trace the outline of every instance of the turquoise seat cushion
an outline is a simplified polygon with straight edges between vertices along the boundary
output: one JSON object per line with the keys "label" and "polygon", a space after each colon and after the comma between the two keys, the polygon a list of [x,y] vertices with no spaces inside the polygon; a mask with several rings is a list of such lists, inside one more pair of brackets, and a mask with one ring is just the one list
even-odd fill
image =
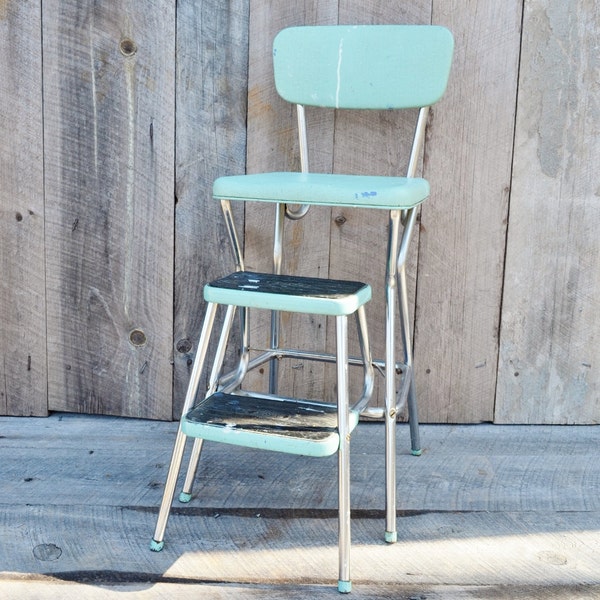
{"label": "turquoise seat cushion", "polygon": [[378,208],[391,210],[413,208],[429,197],[430,189],[428,181],[422,178],[392,177],[288,172],[267,173],[221,177],[213,183],[213,196],[217,199],[272,202],[284,202],[290,204],[300,204]]}

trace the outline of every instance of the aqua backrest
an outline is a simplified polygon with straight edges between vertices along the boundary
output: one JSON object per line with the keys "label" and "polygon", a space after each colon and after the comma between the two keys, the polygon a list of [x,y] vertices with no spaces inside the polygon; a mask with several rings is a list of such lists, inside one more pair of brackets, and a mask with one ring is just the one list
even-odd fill
{"label": "aqua backrest", "polygon": [[275,38],[273,46],[274,73],[277,91],[287,101],[298,104],[336,108],[375,109],[415,108],[432,105],[440,99],[447,85],[453,50],[453,36],[447,29],[439,26],[381,25],[360,25],[356,26],[315,26],[293,27],[282,30]]}

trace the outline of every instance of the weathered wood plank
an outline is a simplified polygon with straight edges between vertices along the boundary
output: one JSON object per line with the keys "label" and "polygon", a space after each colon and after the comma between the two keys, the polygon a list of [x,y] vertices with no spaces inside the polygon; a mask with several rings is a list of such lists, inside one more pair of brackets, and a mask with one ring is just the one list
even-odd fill
{"label": "weathered wood plank", "polygon": [[[600,429],[592,426],[574,428],[541,426],[534,429],[522,426],[463,426],[443,427],[421,426],[425,453],[417,460],[402,447],[396,456],[399,510],[414,511],[566,512],[600,511],[600,497],[597,492],[600,464],[593,449],[600,447]],[[46,420],[0,419],[0,505],[10,505],[17,495],[24,504],[73,505],[158,507],[177,424],[101,417],[53,416]],[[188,506],[191,512],[253,510],[274,515],[283,510],[310,511],[327,516],[337,508],[336,457],[319,460],[206,443],[200,464],[194,498]],[[384,511],[383,423],[361,423],[351,438],[352,507],[358,511]],[[398,436],[406,436],[407,425],[398,425]],[[53,470],[46,467],[48,455],[54,456]]]}
{"label": "weathered wood plank", "polygon": [[[5,539],[11,539],[10,552],[4,544],[1,556],[3,571],[15,573],[38,573],[69,581],[84,577],[94,583],[94,577],[117,579],[120,573],[142,584],[164,576],[167,580],[193,583],[318,584],[334,594],[337,576],[337,518],[264,518],[259,515],[244,517],[225,515],[173,515],[169,524],[169,536],[162,552],[153,554],[148,547],[148,532],[156,515],[126,507],[62,506],[14,506],[3,507],[0,517],[0,531]],[[356,592],[374,583],[404,585],[424,584],[466,586],[474,585],[537,586],[553,587],[598,584],[596,532],[590,523],[599,513],[485,513],[428,513],[401,519],[398,543],[391,545],[382,542],[381,521],[370,519],[353,519],[352,578]]]}
{"label": "weathered wood plank", "polygon": [[[165,549],[160,553],[149,552],[148,546],[162,489],[153,483],[169,451],[177,424],[73,415],[53,416],[45,420],[0,418],[0,538],[0,587],[4,598],[26,578],[42,599],[49,590],[68,599],[70,591],[86,594],[132,591],[147,597],[184,586],[199,593],[224,586],[252,594],[258,585],[268,597],[303,597],[335,593],[337,523],[334,476],[327,476],[320,465],[335,468],[335,460],[304,459],[275,453],[259,453],[225,445],[207,444],[200,479],[204,493],[185,506],[177,504],[169,522]],[[372,499],[375,479],[383,479],[382,448],[373,440],[383,433],[383,424],[361,424],[353,436],[352,474],[353,478],[353,593],[358,597],[405,597],[399,594],[457,593],[466,590],[475,598],[504,597],[582,597],[600,583],[597,566],[600,551],[597,536],[600,501],[597,491],[600,464],[591,448],[599,447],[599,427],[422,426],[427,453],[417,459],[404,453],[398,456],[401,510],[397,545],[382,543],[383,507]],[[314,468],[319,476],[302,479]],[[49,454],[53,457],[52,469],[47,468]]]}
{"label": "weathered wood plank", "polygon": [[422,421],[472,422],[493,420],[498,348],[498,333],[508,201],[510,187],[516,89],[520,40],[521,1],[505,2],[465,2],[456,5],[441,1],[433,4],[433,23],[448,26],[455,36],[455,56],[447,95],[432,112],[423,171],[432,184],[432,197],[422,206],[415,337],[415,362]]}
{"label": "weathered wood plank", "polygon": [[18,2],[0,2],[0,140],[0,296],[0,413],[15,415],[47,415],[46,368],[46,316],[44,269],[44,224],[41,25],[39,0],[25,0]]}
{"label": "weathered wood plank", "polygon": [[51,0],[43,4],[47,249],[49,403],[51,409],[171,419],[173,286],[174,84],[175,4],[155,1],[110,3]]}
{"label": "weathered wood plank", "polygon": [[[134,595],[143,600],[161,600],[167,597],[172,600],[186,600],[192,592],[213,600],[227,600],[232,597],[242,600],[268,597],[274,600],[288,600],[310,598],[331,598],[335,591],[331,586],[304,583],[278,584],[247,584],[195,582],[162,582],[146,581],[142,583],[127,583],[117,575],[115,579],[106,577],[90,581],[84,573],[80,582],[63,581],[50,577],[42,577],[38,580],[2,579],[2,591],[4,600],[21,600],[29,595],[37,600],[53,600],[57,597],[67,600],[102,600],[127,594]],[[600,585],[526,585],[474,585],[462,586],[426,583],[420,584],[384,584],[369,582],[353,588],[352,598],[363,600],[386,600],[393,598],[415,600],[488,600],[492,598],[517,598],[521,600],[542,600],[548,598],[568,598],[572,600],[596,600],[600,592]]]}
{"label": "weathered wood plank", "polygon": [[[332,587],[305,583],[279,584],[252,584],[173,582],[162,582],[126,583],[119,579],[107,581],[105,577],[90,583],[84,574],[81,583],[68,580],[63,582],[50,577],[42,577],[40,581],[29,579],[25,581],[3,579],[2,584],[3,597],[7,600],[21,600],[29,595],[37,600],[53,600],[57,597],[67,600],[103,600],[114,595],[132,594],[143,600],[161,600],[167,597],[172,600],[185,600],[194,592],[212,600],[227,600],[232,597],[242,600],[268,597],[274,600],[286,600],[310,598],[332,598]],[[542,600],[549,597],[576,600],[596,600],[600,591],[600,585],[499,585],[495,586],[479,585],[464,586],[427,584],[382,584],[370,582],[353,588],[352,597],[361,600],[386,600],[390,598],[440,600],[488,600],[492,598],[508,597],[523,600]]]}
{"label": "weathered wood plank", "polygon": [[[177,3],[177,106],[176,129],[176,198],[175,300],[174,417],[179,417],[190,373],[192,360],[204,313],[202,290],[205,283],[232,270],[233,260],[219,205],[212,198],[212,182],[218,176],[244,173],[246,157],[246,124],[249,3],[188,0]],[[243,210],[235,206],[238,226],[243,233]]]}
{"label": "weathered wood plank", "polygon": [[598,423],[600,419],[600,324],[597,313],[600,290],[600,253],[597,248],[600,222],[597,158],[600,152],[598,98],[598,36],[600,32],[600,9],[596,3],[560,2],[528,0],[525,7],[512,192],[503,305],[501,347],[495,419],[499,422],[548,423]]}

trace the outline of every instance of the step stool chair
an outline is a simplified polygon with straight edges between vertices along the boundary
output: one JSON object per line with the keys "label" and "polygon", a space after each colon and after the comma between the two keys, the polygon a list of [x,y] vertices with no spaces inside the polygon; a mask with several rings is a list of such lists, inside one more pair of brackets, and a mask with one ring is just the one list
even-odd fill
{"label": "step stool chair", "polygon": [[[207,307],[151,548],[157,551],[163,548],[164,535],[187,437],[195,438],[180,502],[189,502],[203,439],[308,456],[327,456],[338,453],[339,515],[339,592],[350,592],[350,542],[349,451],[350,435],[362,414],[385,417],[386,507],[386,542],[396,542],[395,424],[398,406],[408,403],[412,454],[420,454],[405,268],[408,247],[415,224],[418,207],[429,195],[429,182],[415,175],[423,143],[429,106],[438,101],[446,89],[454,43],[449,30],[436,26],[371,25],[367,26],[310,26],[284,29],[275,37],[273,51],[276,90],[286,100],[297,105],[301,172],[267,173],[217,178],[213,186],[213,196],[220,201],[235,256],[236,271],[205,286],[204,297]],[[364,307],[371,297],[371,286],[360,282],[292,276],[281,273],[284,219],[302,217],[311,205],[370,208],[389,211],[386,268],[386,349],[383,361],[371,358]],[[341,109],[395,109],[420,108],[406,177],[369,176],[309,173],[304,105]],[[265,202],[275,204],[274,273],[246,272],[230,201]],[[337,404],[278,396],[277,392],[277,362],[286,356],[336,363]],[[336,317],[336,353],[278,347],[280,312],[299,312]],[[250,359],[248,309],[271,310],[271,346]],[[226,310],[206,393],[197,395],[217,310],[222,305]],[[241,324],[241,348],[238,368],[223,374],[223,365],[236,312]],[[246,373],[268,362],[271,366],[270,389],[263,394],[243,390]],[[385,374],[385,408],[379,412],[366,408],[373,389],[374,365]],[[363,365],[362,393],[352,404],[349,400],[348,365]],[[361,357],[348,357],[347,318],[355,315]],[[398,360],[396,346],[396,303],[399,307],[403,361]],[[403,379],[397,389],[396,378],[400,371]]]}

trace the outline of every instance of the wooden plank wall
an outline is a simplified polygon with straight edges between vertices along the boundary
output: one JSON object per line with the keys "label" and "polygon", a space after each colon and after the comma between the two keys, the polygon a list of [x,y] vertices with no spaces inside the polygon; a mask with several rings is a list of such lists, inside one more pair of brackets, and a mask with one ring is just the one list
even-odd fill
{"label": "wooden plank wall", "polygon": [[517,87],[521,15],[521,0],[446,2],[442,0],[434,4],[433,22],[449,27],[455,33],[456,47],[451,78],[446,97],[433,110],[425,157],[425,176],[431,180],[433,193],[422,209],[419,255],[415,348],[417,386],[421,397],[421,416],[424,421],[473,422],[493,420],[506,228],[511,177],[511,163]]}
{"label": "wooden plank wall", "polygon": [[[232,261],[228,236],[223,224],[219,205],[210,198],[212,182],[217,176],[243,173],[245,168],[248,40],[248,3],[244,1],[231,2],[185,0],[177,2],[177,30],[176,193],[174,367],[174,393],[173,416],[179,418],[204,312],[201,290],[205,283],[231,269]],[[239,225],[243,228],[243,211],[238,210],[236,216]]]}
{"label": "wooden plank wall", "polygon": [[596,423],[600,421],[600,322],[598,315],[600,292],[600,203],[600,176],[597,166],[600,153],[600,113],[598,102],[600,91],[600,51],[597,43],[600,30],[600,8],[597,3],[569,1],[529,0],[525,5],[512,195],[508,237],[497,401],[495,419],[499,422],[550,423]]}
{"label": "wooden plank wall", "polygon": [[172,372],[174,164],[174,76],[175,6],[158,1],[110,3],[49,0],[43,3],[45,170],[49,410],[116,414],[164,419],[171,417]]}
{"label": "wooden plank wall", "polygon": [[0,279],[0,413],[14,415],[47,415],[46,372],[46,316],[44,266],[44,223],[42,105],[41,0],[23,0],[18,2],[0,1]]}
{"label": "wooden plank wall", "polygon": [[[307,23],[437,23],[453,29],[457,51],[447,95],[432,112],[422,170],[432,183],[432,196],[423,208],[411,258],[411,297],[415,318],[415,352],[422,421],[434,422],[596,423],[600,419],[598,325],[599,262],[596,157],[599,8],[576,0],[445,1],[307,0],[303,2],[188,0],[118,0],[106,8],[90,0],[0,0],[0,266],[0,413],[42,415],[55,410],[169,419],[179,412],[203,312],[199,291],[204,281],[230,267],[230,253],[209,186],[216,175],[266,169],[297,169],[294,111],[273,92],[270,42],[281,27]],[[382,351],[382,268],[377,261],[385,247],[385,219],[362,212],[320,210],[287,227],[294,251],[312,258],[289,260],[288,267],[296,273],[366,278],[376,291],[368,312],[377,355]],[[360,114],[354,123],[343,114],[309,111],[312,170],[403,172],[407,156],[396,153],[396,141],[408,138],[413,123],[390,114]],[[270,209],[237,210],[244,223],[249,268],[269,268]],[[283,374],[290,392],[308,381],[309,396],[331,396],[324,368],[296,366]],[[323,319],[285,319],[286,335],[300,333],[311,346],[332,337]]]}

